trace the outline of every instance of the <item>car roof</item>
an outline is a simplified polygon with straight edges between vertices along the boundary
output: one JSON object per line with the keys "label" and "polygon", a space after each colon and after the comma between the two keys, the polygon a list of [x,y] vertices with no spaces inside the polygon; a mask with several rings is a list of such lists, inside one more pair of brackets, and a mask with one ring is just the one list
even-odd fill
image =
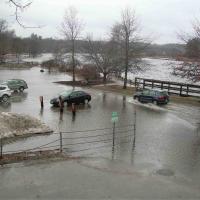
{"label": "car roof", "polygon": [[68,95],[73,91],[69,90],[66,90],[61,92],[57,95]]}
{"label": "car roof", "polygon": [[14,81],[12,80],[17,81],[25,81],[22,79],[9,79],[6,81]]}
{"label": "car roof", "polygon": [[0,84],[0,87],[4,87],[9,88],[8,86],[4,84]]}
{"label": "car roof", "polygon": [[57,95],[68,95],[73,92],[82,92],[87,93],[85,91],[77,90],[65,90],[61,92]]}

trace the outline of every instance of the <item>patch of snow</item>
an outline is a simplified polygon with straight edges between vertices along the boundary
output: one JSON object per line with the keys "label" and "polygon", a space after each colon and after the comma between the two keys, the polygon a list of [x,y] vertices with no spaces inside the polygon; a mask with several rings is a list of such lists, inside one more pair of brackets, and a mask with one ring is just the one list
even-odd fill
{"label": "patch of snow", "polygon": [[0,134],[0,138],[8,138],[16,136],[27,135],[33,134],[48,133],[52,132],[52,130],[47,126],[39,120],[35,118],[28,115],[24,115],[20,114],[12,113],[1,112],[0,115],[0,127],[1,131]]}

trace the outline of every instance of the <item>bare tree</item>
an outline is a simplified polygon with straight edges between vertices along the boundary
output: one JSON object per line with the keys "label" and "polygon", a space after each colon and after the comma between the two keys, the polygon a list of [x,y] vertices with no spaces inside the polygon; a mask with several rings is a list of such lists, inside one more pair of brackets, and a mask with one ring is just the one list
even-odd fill
{"label": "bare tree", "polygon": [[8,26],[6,21],[1,19],[0,20],[0,64],[5,62],[5,56],[10,50],[11,52],[11,43],[13,38],[15,34],[14,31],[10,30],[8,30]]}
{"label": "bare tree", "polygon": [[98,72],[103,74],[103,79],[104,83],[106,83],[108,75],[116,70],[117,68],[118,61],[117,60],[118,58],[116,54],[115,53],[115,44],[111,41],[93,41],[91,37],[88,36],[87,41],[88,45],[87,49],[88,51],[88,55],[86,55],[86,59],[87,57],[96,67]]}
{"label": "bare tree", "polygon": [[20,18],[21,18],[20,14],[24,12],[26,8],[30,7],[30,6],[32,3],[32,1],[28,1],[24,2],[20,0],[8,0],[8,3],[15,8],[15,14],[14,12],[15,19],[20,26],[24,28],[40,28],[43,26],[29,26],[24,24]]}
{"label": "bare tree", "polygon": [[69,7],[65,12],[64,18],[62,23],[61,24],[61,31],[63,35],[64,35],[66,39],[71,41],[71,54],[72,62],[73,78],[73,82],[75,82],[75,69],[76,65],[75,58],[75,43],[77,39],[78,39],[83,28],[83,25],[82,20],[79,19],[77,10],[73,7]]}
{"label": "bare tree", "polygon": [[138,25],[136,17],[134,10],[129,9],[131,8],[127,8],[123,10],[122,10],[120,22],[116,23],[112,29],[112,33],[113,37],[114,40],[120,42],[120,46],[122,47],[121,51],[124,59],[124,67],[125,71],[124,84],[123,88],[126,89],[127,85],[127,75],[130,63],[131,51],[131,42],[132,42],[137,39],[137,35]]}
{"label": "bare tree", "polygon": [[5,21],[7,20],[0,19],[0,34],[7,30],[8,26],[7,22]]}
{"label": "bare tree", "polygon": [[178,65],[179,66],[174,66],[173,74],[177,76],[185,77],[193,82],[197,82],[200,81],[200,21],[197,19],[195,19],[192,24],[192,34],[186,33],[183,31],[179,31],[178,36],[179,39],[186,44],[185,48],[185,52],[184,56],[181,60],[183,61],[182,64]]}

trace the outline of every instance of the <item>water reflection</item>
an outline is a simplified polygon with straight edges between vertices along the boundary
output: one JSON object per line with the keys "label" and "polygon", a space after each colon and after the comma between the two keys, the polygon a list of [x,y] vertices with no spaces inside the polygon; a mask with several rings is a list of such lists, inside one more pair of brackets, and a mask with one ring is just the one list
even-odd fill
{"label": "water reflection", "polygon": [[8,101],[4,102],[0,102],[0,111],[6,112],[10,112],[11,110],[11,103],[9,99]]}
{"label": "water reflection", "polygon": [[126,96],[123,96],[122,103],[122,109],[125,110],[126,108]]}
{"label": "water reflection", "polygon": [[[82,111],[86,111],[91,109],[93,107],[89,104],[78,104],[80,105],[76,105],[76,111],[79,111],[77,112]],[[72,113],[72,111],[71,106],[65,106],[64,109],[64,115],[67,114]],[[58,113],[59,112],[60,114],[60,108],[58,107],[52,106],[50,107],[51,111],[52,111],[56,113]]]}
{"label": "water reflection", "polygon": [[74,114],[72,114],[72,121],[74,124],[76,117],[76,113]]}
{"label": "water reflection", "polygon": [[106,94],[107,93],[103,92],[102,97],[102,103],[105,104],[106,102]]}
{"label": "water reflection", "polygon": [[11,102],[21,102],[26,100],[28,96],[28,93],[26,92],[13,92],[11,98]]}
{"label": "water reflection", "polygon": [[200,123],[197,123],[197,127],[196,130],[197,136],[200,136]]}

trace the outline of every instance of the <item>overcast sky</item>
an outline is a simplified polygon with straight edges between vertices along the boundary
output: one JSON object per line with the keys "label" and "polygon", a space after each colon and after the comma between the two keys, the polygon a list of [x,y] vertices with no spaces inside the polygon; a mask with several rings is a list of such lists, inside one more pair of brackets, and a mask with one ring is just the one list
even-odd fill
{"label": "overcast sky", "polygon": [[83,19],[85,26],[83,34],[92,33],[96,39],[103,39],[108,33],[111,26],[120,19],[121,8],[132,7],[135,11],[141,27],[141,33],[146,36],[153,35],[154,43],[171,43],[180,42],[177,37],[176,32],[181,29],[187,32],[191,32],[191,22],[196,18],[200,18],[200,0],[32,0],[33,2],[30,7],[23,12],[21,16],[21,21],[25,24],[30,26],[39,25],[44,25],[44,27],[40,29],[24,29],[17,24],[13,16],[15,9],[8,4],[8,0],[0,0],[0,18],[6,19],[9,22],[10,28],[15,29],[17,35],[25,37],[30,35],[32,32],[36,33],[44,38],[45,37],[61,38],[62,37],[58,30],[63,18],[65,9],[69,6],[75,6],[79,13],[79,17]]}

